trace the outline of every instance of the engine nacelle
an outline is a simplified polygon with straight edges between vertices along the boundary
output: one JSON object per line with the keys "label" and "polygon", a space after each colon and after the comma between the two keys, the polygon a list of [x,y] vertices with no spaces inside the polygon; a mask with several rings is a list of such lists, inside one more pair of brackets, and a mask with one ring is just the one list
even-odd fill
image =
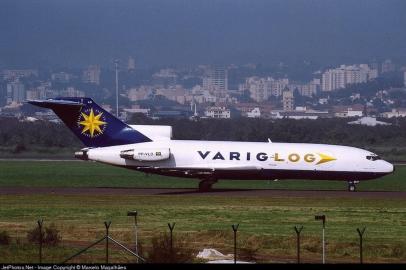
{"label": "engine nacelle", "polygon": [[124,150],[120,152],[120,157],[125,159],[141,161],[160,161],[169,159],[170,155],[170,149],[168,148],[142,148],[138,149],[134,149]]}
{"label": "engine nacelle", "polygon": [[153,125],[130,125],[130,127],[138,131],[154,141],[171,140],[172,136],[172,128],[171,126]]}
{"label": "engine nacelle", "polygon": [[75,157],[75,158],[83,160],[89,160],[88,155],[88,149],[84,148],[86,149],[79,150],[81,151],[76,151],[74,155]]}

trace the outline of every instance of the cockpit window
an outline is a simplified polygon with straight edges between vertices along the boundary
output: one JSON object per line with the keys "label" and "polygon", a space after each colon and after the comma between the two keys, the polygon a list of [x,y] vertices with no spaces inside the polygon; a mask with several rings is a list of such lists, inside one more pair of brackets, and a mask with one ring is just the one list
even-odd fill
{"label": "cockpit window", "polygon": [[365,157],[367,158],[366,159],[373,161],[380,160],[381,158],[377,155],[369,155]]}

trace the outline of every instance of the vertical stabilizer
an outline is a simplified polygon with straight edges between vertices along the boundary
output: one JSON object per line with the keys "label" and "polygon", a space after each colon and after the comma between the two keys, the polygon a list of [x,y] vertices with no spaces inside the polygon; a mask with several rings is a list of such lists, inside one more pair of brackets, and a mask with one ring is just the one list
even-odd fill
{"label": "vertical stabilizer", "polygon": [[152,140],[129,126],[106,111],[94,102],[91,98],[71,97],[59,98],[43,100],[31,100],[27,103],[42,107],[52,109],[55,113],[70,129],[87,147],[101,147],[137,143],[148,142]]}

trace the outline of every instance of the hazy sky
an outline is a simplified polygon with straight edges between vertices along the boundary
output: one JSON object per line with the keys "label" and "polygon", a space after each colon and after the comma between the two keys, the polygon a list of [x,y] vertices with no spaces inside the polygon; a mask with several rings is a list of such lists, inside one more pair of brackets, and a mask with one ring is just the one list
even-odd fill
{"label": "hazy sky", "polygon": [[312,60],[322,63],[365,60],[374,57],[381,58],[385,57],[406,58],[406,0],[400,0],[222,0],[81,0],[0,0],[0,66],[21,66],[58,65],[64,67],[86,65],[92,63],[107,65],[115,57],[127,57],[133,55],[140,66],[150,66],[160,64],[236,63],[267,63],[271,61]]}

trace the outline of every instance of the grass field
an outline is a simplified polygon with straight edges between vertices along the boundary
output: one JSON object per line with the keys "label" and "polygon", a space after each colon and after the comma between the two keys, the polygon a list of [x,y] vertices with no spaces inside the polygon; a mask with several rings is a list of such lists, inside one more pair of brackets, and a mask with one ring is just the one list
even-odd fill
{"label": "grass field", "polygon": [[[23,244],[27,231],[35,226],[37,218],[43,218],[46,224],[54,222],[64,238],[60,248],[49,248],[44,251],[44,257],[46,262],[59,262],[92,241],[102,237],[104,230],[103,221],[112,220],[111,235],[121,241],[128,244],[133,241],[132,232],[133,219],[126,216],[127,211],[135,209],[139,212],[139,237],[146,246],[153,235],[168,231],[167,222],[176,222],[175,237],[182,237],[195,252],[205,248],[215,248],[224,253],[232,253],[232,245],[233,241],[231,224],[239,223],[239,247],[258,248],[257,261],[261,262],[288,261],[295,262],[295,234],[292,226],[303,225],[302,244],[304,262],[319,262],[321,254],[320,234],[322,225],[314,220],[314,215],[324,213],[327,217],[326,237],[327,241],[327,262],[358,262],[358,236],[355,228],[366,226],[364,258],[366,262],[406,262],[406,236],[404,231],[406,224],[405,199],[389,199],[377,201],[372,199],[344,199],[274,198],[258,198],[210,196],[119,196],[45,196],[35,195],[23,196],[7,195],[0,197],[0,230],[7,230],[17,243],[8,248],[0,247],[0,263],[9,262],[37,262],[36,247],[28,248]],[[91,257],[81,256],[78,261],[94,260],[92,262],[103,262],[103,244]],[[123,254],[116,253],[114,261],[126,262],[129,258]]]}
{"label": "grass field", "polygon": [[[51,263],[61,262],[75,252],[103,236],[104,230],[103,221],[112,220],[111,235],[129,246],[133,242],[132,219],[126,216],[127,211],[136,209],[139,213],[139,240],[148,248],[152,237],[168,231],[167,222],[176,222],[175,239],[183,239],[189,248],[196,253],[204,248],[214,248],[226,254],[233,252],[233,235],[231,224],[239,223],[238,244],[240,248],[255,250],[256,262],[296,262],[296,236],[292,226],[303,225],[302,240],[302,257],[304,262],[321,262],[321,223],[314,220],[314,215],[323,213],[327,216],[326,237],[327,243],[326,262],[358,263],[358,235],[355,228],[367,227],[364,242],[364,262],[396,262],[406,263],[406,198],[373,199],[369,198],[294,198],[202,196],[162,195],[158,196],[66,195],[34,195],[0,195],[0,232],[6,230],[12,237],[12,245],[0,247],[0,263],[17,262],[21,263],[38,262],[38,247],[26,243],[27,231],[35,226],[38,219],[43,217],[46,225],[54,222],[61,233],[63,243],[57,248],[44,248],[44,261]],[[197,187],[197,180],[150,176],[127,170],[90,162],[68,161],[61,162],[29,161],[0,161],[0,187],[170,187]],[[331,181],[282,181],[269,183],[265,181],[221,181],[214,187],[229,188],[331,189],[346,189],[346,183]],[[405,178],[406,166],[397,167],[396,173],[381,179],[359,183],[359,190],[406,190]],[[75,262],[103,262],[104,252],[102,244],[95,249],[80,256]],[[122,252],[114,249],[110,261],[126,263],[134,261]]]}
{"label": "grass field", "polygon": [[[197,188],[199,180],[191,179],[177,178],[154,175],[147,175],[134,171],[93,162],[71,161],[0,161],[0,187],[10,186],[15,187],[21,186],[30,187],[128,187],[161,188]],[[347,182],[333,181],[296,180],[270,181],[259,180],[245,181],[220,180],[213,188],[287,189],[293,189],[304,190],[308,189],[323,190],[347,190]],[[406,166],[397,166],[395,173],[376,180],[362,182],[357,185],[357,189],[361,191],[406,191]]]}

